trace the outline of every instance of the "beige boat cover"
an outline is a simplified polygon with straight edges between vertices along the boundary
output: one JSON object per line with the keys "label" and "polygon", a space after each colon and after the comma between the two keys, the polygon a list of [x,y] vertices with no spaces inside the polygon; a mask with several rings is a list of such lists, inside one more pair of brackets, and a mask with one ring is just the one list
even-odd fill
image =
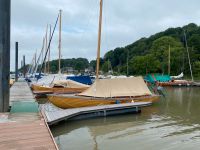
{"label": "beige boat cover", "polygon": [[88,88],[89,86],[75,81],[69,80],[57,80],[53,82],[53,85],[56,86],[62,86],[72,88]]}
{"label": "beige boat cover", "polygon": [[142,77],[131,77],[127,78],[123,78],[105,79],[100,79],[96,80],[94,84],[89,88],[83,92],[77,95],[85,96],[96,97],[105,97],[103,98],[110,97],[118,97],[133,96],[137,96],[152,95],[152,94],[145,83]]}

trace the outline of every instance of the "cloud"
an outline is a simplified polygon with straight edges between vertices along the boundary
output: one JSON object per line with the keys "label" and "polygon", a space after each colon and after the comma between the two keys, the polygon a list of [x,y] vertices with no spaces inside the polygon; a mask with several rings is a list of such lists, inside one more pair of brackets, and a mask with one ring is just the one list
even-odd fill
{"label": "cloud", "polygon": [[[34,53],[37,48],[38,54],[42,46],[42,40],[45,34],[46,26],[48,24],[54,25],[59,9],[63,9],[62,50],[62,58],[85,57],[91,60],[96,58],[97,41],[99,0],[50,0],[40,0],[39,2],[34,0],[12,0],[11,21],[11,70],[14,70],[14,49],[15,41],[19,41],[19,60],[22,60],[22,56],[26,54],[26,62],[30,63]],[[146,0],[125,0],[121,1],[113,0],[104,0],[103,15],[102,45],[101,54],[102,56],[109,50],[127,45],[142,37],[147,37],[155,33],[166,29],[172,27],[182,26],[192,22],[199,24],[200,22],[199,15],[200,17],[200,12],[198,7],[200,3],[198,0],[191,0],[190,3],[186,0],[178,1],[180,0],[170,0],[166,1],[158,0],[154,0],[150,1]],[[57,28],[52,42],[51,53],[51,59],[56,59],[58,55],[58,30]]]}

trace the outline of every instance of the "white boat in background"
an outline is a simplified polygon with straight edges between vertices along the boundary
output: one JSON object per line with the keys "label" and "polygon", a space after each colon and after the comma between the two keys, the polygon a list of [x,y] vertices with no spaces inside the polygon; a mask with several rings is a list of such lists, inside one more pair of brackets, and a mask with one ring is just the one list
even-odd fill
{"label": "white boat in background", "polygon": [[178,79],[183,78],[184,75],[183,72],[179,75],[177,76],[169,76],[173,79]]}

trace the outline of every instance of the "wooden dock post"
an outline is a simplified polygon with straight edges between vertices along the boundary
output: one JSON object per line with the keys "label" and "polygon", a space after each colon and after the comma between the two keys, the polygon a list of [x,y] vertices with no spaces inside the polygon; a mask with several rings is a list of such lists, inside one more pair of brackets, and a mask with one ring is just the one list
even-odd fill
{"label": "wooden dock post", "polygon": [[9,105],[9,88],[10,70],[10,0],[0,0],[0,112],[4,112],[8,111]]}
{"label": "wooden dock post", "polygon": [[21,70],[23,66],[23,61],[21,59]]}
{"label": "wooden dock post", "polygon": [[25,79],[26,71],[26,66],[25,59],[25,55],[23,55],[23,74]]}
{"label": "wooden dock post", "polygon": [[16,42],[15,45],[15,81],[18,81],[18,42]]}

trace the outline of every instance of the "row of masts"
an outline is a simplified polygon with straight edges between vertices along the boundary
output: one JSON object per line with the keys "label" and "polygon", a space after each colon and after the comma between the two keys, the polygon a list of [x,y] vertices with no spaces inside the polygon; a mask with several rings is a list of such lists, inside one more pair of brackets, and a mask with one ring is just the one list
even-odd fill
{"label": "row of masts", "polygon": [[[44,59],[44,50],[48,51],[48,66],[45,58],[44,61],[44,73],[50,73],[50,46],[48,50],[48,41],[49,43],[50,42],[50,38],[52,33],[51,32],[51,24],[49,27],[50,28],[49,31],[50,31],[49,36],[49,41],[48,40],[48,25],[47,25],[45,37],[43,39],[42,49],[40,55],[38,57],[38,61],[36,61],[36,53],[33,59],[35,60],[33,64],[33,60],[32,62],[32,66],[33,68],[31,70],[32,73],[36,73],[38,69],[38,65],[40,58]],[[102,14],[103,4],[103,0],[100,0],[100,7],[99,20],[98,37],[97,55],[96,72],[96,78],[100,77],[99,76],[99,70],[100,58],[101,40],[102,22]],[[61,47],[62,41],[61,35],[62,25],[62,10],[60,10],[59,13],[59,36],[58,53],[58,74],[62,73],[61,72],[61,51],[62,45]]]}
{"label": "row of masts", "polygon": [[[41,63],[45,62],[44,63],[44,72],[45,74],[50,73],[50,59],[51,53],[50,48],[50,44],[52,37],[52,32],[51,25],[49,25],[47,24],[45,36],[43,37],[42,48],[37,60],[37,49],[36,51],[31,62],[31,65],[28,72],[30,74],[35,74],[37,72],[39,63],[42,61]],[[59,58],[58,61],[58,73],[61,73],[61,36],[62,18],[62,10],[60,10],[59,13],[59,36],[58,53]],[[48,61],[46,61],[46,57],[44,57],[44,55],[48,55]],[[49,35],[48,37],[48,33],[49,31]]]}

